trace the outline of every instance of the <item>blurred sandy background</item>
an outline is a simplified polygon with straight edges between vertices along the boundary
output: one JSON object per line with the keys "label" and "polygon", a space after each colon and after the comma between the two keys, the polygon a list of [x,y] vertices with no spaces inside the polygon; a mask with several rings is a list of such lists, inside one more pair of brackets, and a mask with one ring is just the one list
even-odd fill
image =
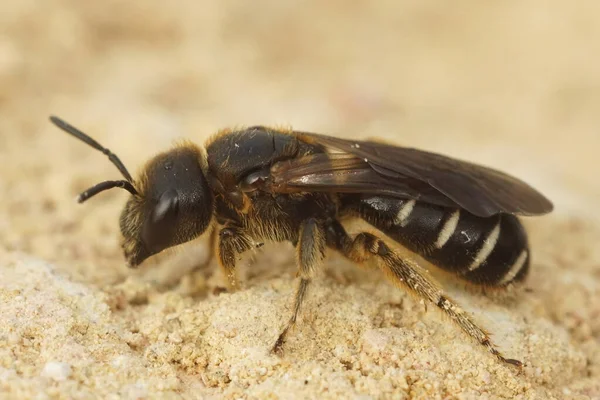
{"label": "blurred sandy background", "polygon": [[[600,5],[592,1],[447,2],[441,1],[190,1],[106,1],[102,2],[3,0],[0,12],[0,397],[7,398],[446,398],[599,399],[600,395],[600,255],[598,155],[600,145]],[[181,136],[200,142],[217,129],[233,125],[280,124],[346,137],[379,137],[484,163],[519,176],[553,199],[557,210],[549,216],[526,220],[534,253],[533,270],[525,288],[495,299],[462,290],[460,284],[449,282],[445,287],[487,328],[507,355],[527,362],[521,373],[496,361],[449,322],[372,273],[363,272],[333,257],[312,291],[300,326],[293,332],[283,359],[267,353],[289,313],[294,274],[293,257],[288,245],[270,246],[240,268],[246,282],[239,293],[212,293],[223,281],[203,271],[179,279],[187,267],[202,262],[206,249],[201,241],[147,263],[141,271],[127,271],[120,252],[117,219],[127,194],[111,191],[78,207],[74,195],[101,180],[118,178],[118,172],[103,156],[48,124],[49,114],[60,115],[117,153],[131,171]]]}

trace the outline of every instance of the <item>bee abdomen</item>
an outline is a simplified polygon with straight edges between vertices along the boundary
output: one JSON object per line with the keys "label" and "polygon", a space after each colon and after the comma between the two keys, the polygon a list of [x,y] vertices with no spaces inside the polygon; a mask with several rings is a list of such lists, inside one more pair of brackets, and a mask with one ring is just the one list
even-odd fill
{"label": "bee abdomen", "polygon": [[377,196],[362,196],[351,201],[344,201],[345,206],[358,213],[361,217],[410,250],[420,255],[440,268],[453,273],[471,282],[488,285],[501,286],[524,279],[529,269],[529,252],[526,233],[517,217],[505,213],[486,218],[478,217],[463,210],[442,207],[416,201]]}

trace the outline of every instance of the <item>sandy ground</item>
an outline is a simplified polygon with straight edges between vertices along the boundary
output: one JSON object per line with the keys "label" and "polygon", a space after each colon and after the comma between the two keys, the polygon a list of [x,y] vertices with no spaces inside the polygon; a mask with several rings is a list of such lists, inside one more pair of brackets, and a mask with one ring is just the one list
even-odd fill
{"label": "sandy ground", "polygon": [[[103,2],[4,0],[0,8],[0,287],[0,398],[264,398],[599,399],[600,395],[600,252],[598,160],[600,133],[600,5],[592,1],[447,2],[441,1],[313,1],[197,2],[191,0]],[[484,296],[450,280],[444,287],[487,328],[506,354],[527,363],[520,372],[495,360],[436,311],[425,307],[378,275],[331,257],[311,292],[300,326],[292,333],[283,358],[267,353],[289,313],[294,281],[293,254],[289,245],[270,245],[240,266],[244,287],[237,293],[218,293],[223,281],[213,264],[191,275],[185,271],[206,260],[206,248],[202,240],[153,259],[137,271],[127,271],[119,248],[118,215],[127,195],[115,190],[78,207],[73,200],[78,192],[101,180],[118,178],[118,172],[99,154],[57,130],[46,121],[51,112],[66,118],[118,153],[131,170],[182,136],[199,142],[221,127],[256,124],[290,124],[297,128],[350,137],[379,137],[484,163],[518,175],[548,195],[557,204],[554,214],[526,220],[533,251],[533,269],[525,287],[497,296]]]}

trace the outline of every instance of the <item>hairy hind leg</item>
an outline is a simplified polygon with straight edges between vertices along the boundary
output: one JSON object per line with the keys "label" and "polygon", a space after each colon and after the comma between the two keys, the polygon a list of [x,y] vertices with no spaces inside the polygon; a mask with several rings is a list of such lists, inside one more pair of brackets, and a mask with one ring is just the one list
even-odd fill
{"label": "hairy hind leg", "polygon": [[328,227],[327,238],[327,244],[354,262],[361,263],[374,256],[378,258],[378,265],[386,274],[395,285],[405,287],[428,302],[434,304],[453,320],[466,333],[488,349],[492,354],[502,361],[519,367],[523,365],[519,360],[505,358],[495,347],[491,341],[489,335],[473,321],[469,315],[452,300],[444,295],[443,291],[436,285],[434,280],[426,276],[420,266],[414,261],[400,257],[394,252],[380,239],[370,233],[360,233],[352,241],[339,222],[335,221]]}

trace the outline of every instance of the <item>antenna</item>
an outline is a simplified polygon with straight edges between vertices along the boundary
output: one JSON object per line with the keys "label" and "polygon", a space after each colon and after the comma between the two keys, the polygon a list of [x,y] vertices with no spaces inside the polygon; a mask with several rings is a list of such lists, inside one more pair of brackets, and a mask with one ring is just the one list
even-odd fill
{"label": "antenna", "polygon": [[138,194],[132,184],[128,181],[122,180],[116,181],[105,181],[98,184],[86,190],[80,194],[77,198],[77,202],[82,203],[88,199],[103,191],[117,187],[124,189],[134,195]]}
{"label": "antenna", "polygon": [[116,166],[129,183],[134,181],[124,165],[116,155],[93,139],[89,136],[78,129],[59,118],[55,116],[50,116],[50,121],[59,128],[84,142],[90,146],[100,151],[104,154],[108,156],[109,160]]}
{"label": "antenna", "polygon": [[59,128],[105,154],[109,159],[119,170],[126,180],[106,181],[100,183],[84,191],[77,197],[77,201],[81,203],[101,192],[115,187],[124,189],[134,195],[138,194],[133,185],[133,179],[124,165],[116,155],[86,134],[56,116],[50,116],[50,121]]}

